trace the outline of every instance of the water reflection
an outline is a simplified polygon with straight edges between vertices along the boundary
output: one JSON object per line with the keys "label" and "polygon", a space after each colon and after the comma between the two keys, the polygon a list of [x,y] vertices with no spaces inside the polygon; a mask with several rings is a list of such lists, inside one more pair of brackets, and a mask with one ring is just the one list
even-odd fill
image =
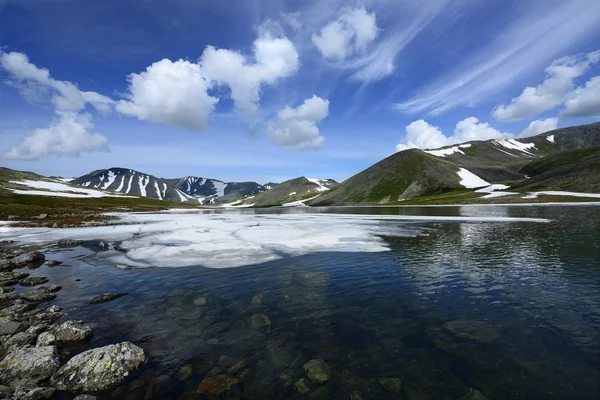
{"label": "water reflection", "polygon": [[[552,223],[396,222],[386,229],[419,232],[401,237],[384,236],[392,251],[381,253],[322,253],[281,259],[258,265],[218,271],[199,267],[120,270],[111,265],[91,265],[88,257],[98,249],[97,244],[85,243],[91,249],[55,250],[52,258],[62,258],[66,263],[53,269],[43,266],[34,273],[51,277],[50,283],[65,286],[57,302],[71,312],[70,318],[79,318],[97,323],[91,347],[126,339],[142,346],[150,356],[149,364],[107,398],[215,398],[268,399],[272,398],[457,399],[476,389],[490,399],[594,399],[600,395],[600,288],[600,214],[598,208],[458,207],[426,209],[436,215],[453,215],[548,218]],[[304,365],[315,359],[323,360],[331,372],[327,380],[317,384],[308,378]],[[108,304],[88,306],[91,296],[108,291],[130,292],[126,296]],[[380,213],[417,212],[410,209],[380,209]],[[375,209],[361,208],[360,212],[373,213]]]}

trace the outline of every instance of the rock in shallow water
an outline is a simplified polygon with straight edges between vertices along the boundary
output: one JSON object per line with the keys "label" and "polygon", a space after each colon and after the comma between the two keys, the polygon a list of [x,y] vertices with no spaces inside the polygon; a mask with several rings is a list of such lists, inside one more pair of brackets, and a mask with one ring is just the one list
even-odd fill
{"label": "rock in shallow water", "polygon": [[237,378],[229,376],[223,375],[216,376],[208,377],[201,382],[196,392],[200,394],[205,394],[211,396],[217,396],[231,389],[231,387],[239,382]]}
{"label": "rock in shallow water", "polygon": [[92,331],[90,327],[76,321],[67,321],[62,324],[53,328],[52,333],[58,342],[71,342],[82,341],[88,339],[92,336]]}
{"label": "rock in shallow water", "polygon": [[56,338],[52,333],[48,332],[43,332],[37,337],[36,346],[37,347],[41,347],[45,346],[54,345],[56,342]]}
{"label": "rock in shallow water", "polygon": [[330,377],[330,369],[328,365],[321,359],[314,359],[306,363],[303,367],[307,374],[308,378],[312,381],[316,383],[322,383],[327,381]]}
{"label": "rock in shallow water", "polygon": [[25,278],[29,276],[29,273],[10,271],[8,272],[0,272],[0,286],[11,286],[15,284],[20,280]]}
{"label": "rock in shallow water", "polygon": [[126,291],[125,293],[106,293],[99,295],[95,297],[91,300],[91,304],[100,304],[112,301],[123,296],[127,295]]}
{"label": "rock in shallow water", "polygon": [[379,382],[384,389],[388,392],[393,393],[400,393],[402,389],[402,379],[400,378],[381,378],[380,377]]}
{"label": "rock in shallow water", "polygon": [[56,389],[48,387],[40,387],[30,390],[23,390],[26,392],[21,395],[17,397],[17,392],[13,395],[13,399],[26,400],[42,400],[51,399],[56,391]]}
{"label": "rock in shallow water", "polygon": [[490,342],[499,337],[493,326],[487,323],[479,321],[458,319],[458,320],[449,321],[443,326],[457,337],[483,342]]}
{"label": "rock in shallow water", "polygon": [[46,277],[28,277],[19,281],[19,285],[24,286],[35,286],[43,284],[48,282],[50,280]]}
{"label": "rock in shallow water", "polygon": [[119,344],[107,346],[86,351],[72,358],[51,377],[51,384],[60,390],[72,392],[88,392],[95,393],[107,390],[120,384],[145,361],[145,355],[142,349],[128,342],[124,342]]}
{"label": "rock in shallow water", "polygon": [[267,332],[270,330],[271,326],[271,321],[266,315],[257,313],[252,315],[249,320],[249,324],[251,329],[257,330],[263,332]]}
{"label": "rock in shallow water", "polygon": [[303,378],[299,378],[294,384],[295,389],[300,393],[304,394],[309,392],[310,390],[310,383],[307,379]]}
{"label": "rock in shallow water", "polygon": [[45,346],[45,347],[14,349],[11,350],[0,363],[0,379],[3,383],[8,384],[14,387],[25,384],[36,384],[50,377],[60,366],[58,355],[54,346]]}
{"label": "rock in shallow water", "polygon": [[35,290],[24,292],[20,294],[20,297],[25,300],[35,303],[50,301],[56,298],[56,294],[51,292],[45,287],[40,287]]}

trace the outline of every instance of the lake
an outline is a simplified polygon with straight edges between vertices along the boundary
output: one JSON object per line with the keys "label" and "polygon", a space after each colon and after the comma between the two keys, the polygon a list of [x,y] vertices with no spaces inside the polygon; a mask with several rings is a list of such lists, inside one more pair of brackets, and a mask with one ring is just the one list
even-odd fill
{"label": "lake", "polygon": [[[209,234],[204,252],[201,240],[191,238],[199,225],[185,225],[193,216],[175,213],[182,229],[170,228],[175,236],[153,231],[147,240],[145,226],[128,245],[108,236],[89,240],[72,249],[46,248],[46,258],[65,261],[53,269],[45,265],[29,272],[64,287],[54,303],[63,308],[70,319],[81,319],[95,326],[92,342],[72,353],[127,339],[145,349],[149,362],[106,398],[139,399],[194,399],[221,385],[230,388],[214,398],[247,399],[584,399],[600,399],[600,206],[458,206],[454,207],[406,207],[240,210],[194,214],[194,218],[220,218],[235,243],[212,239],[219,228],[197,234]],[[327,365],[319,371],[328,378],[319,384],[308,379],[304,366],[315,358]],[[123,249],[135,249],[143,262],[162,267],[134,268],[123,260]],[[129,292],[126,296],[102,305],[89,305],[90,297],[105,292]],[[193,259],[210,256],[210,268],[197,265],[168,268],[180,264],[187,251]],[[256,225],[256,229],[241,232],[234,224]],[[291,250],[278,237],[301,244]],[[296,227],[307,234],[292,237]],[[47,239],[53,233],[34,231]],[[150,253],[148,243],[160,248]]]}

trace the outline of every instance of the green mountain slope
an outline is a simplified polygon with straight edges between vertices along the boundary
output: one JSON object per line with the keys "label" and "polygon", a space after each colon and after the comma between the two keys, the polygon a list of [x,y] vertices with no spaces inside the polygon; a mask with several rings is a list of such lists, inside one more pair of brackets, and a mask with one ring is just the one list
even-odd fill
{"label": "green mountain slope", "polygon": [[322,193],[326,192],[335,187],[338,183],[331,179],[318,179],[312,178],[301,177],[286,181],[266,191],[256,195],[247,197],[242,204],[258,207],[276,206],[312,198]]}
{"label": "green mountain slope", "polygon": [[528,176],[529,178],[513,186],[513,189],[534,191],[547,190],[556,190],[580,192],[595,193],[600,193],[600,147],[589,148],[567,151],[548,156],[540,160],[532,162],[519,171]]}
{"label": "green mountain slope", "polygon": [[[464,169],[490,183],[525,180],[527,173],[521,169],[538,160],[567,151],[600,146],[600,123],[559,129],[533,137],[521,139],[474,141],[434,150],[423,150],[411,149],[396,153],[350,178],[332,190],[311,201],[310,205],[392,204],[412,198],[462,189],[467,190],[460,183],[458,172]],[[594,163],[590,161],[580,168],[586,171],[593,171]],[[546,187],[540,182],[540,190],[553,187]],[[574,188],[585,186],[584,182]],[[551,181],[544,180],[547,185]],[[586,182],[592,182],[590,177]]]}

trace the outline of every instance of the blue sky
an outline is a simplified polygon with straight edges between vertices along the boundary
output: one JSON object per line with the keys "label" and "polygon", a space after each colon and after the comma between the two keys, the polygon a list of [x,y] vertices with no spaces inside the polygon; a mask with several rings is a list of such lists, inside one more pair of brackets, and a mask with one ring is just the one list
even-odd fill
{"label": "blue sky", "polygon": [[231,181],[280,181],[303,175],[343,180],[391,154],[410,147],[435,148],[463,141],[528,136],[558,127],[598,121],[600,111],[600,2],[593,0],[431,0],[329,1],[105,0],[7,0],[0,7],[0,165],[50,175],[77,176],[95,169],[122,166],[164,177],[201,176]]}

